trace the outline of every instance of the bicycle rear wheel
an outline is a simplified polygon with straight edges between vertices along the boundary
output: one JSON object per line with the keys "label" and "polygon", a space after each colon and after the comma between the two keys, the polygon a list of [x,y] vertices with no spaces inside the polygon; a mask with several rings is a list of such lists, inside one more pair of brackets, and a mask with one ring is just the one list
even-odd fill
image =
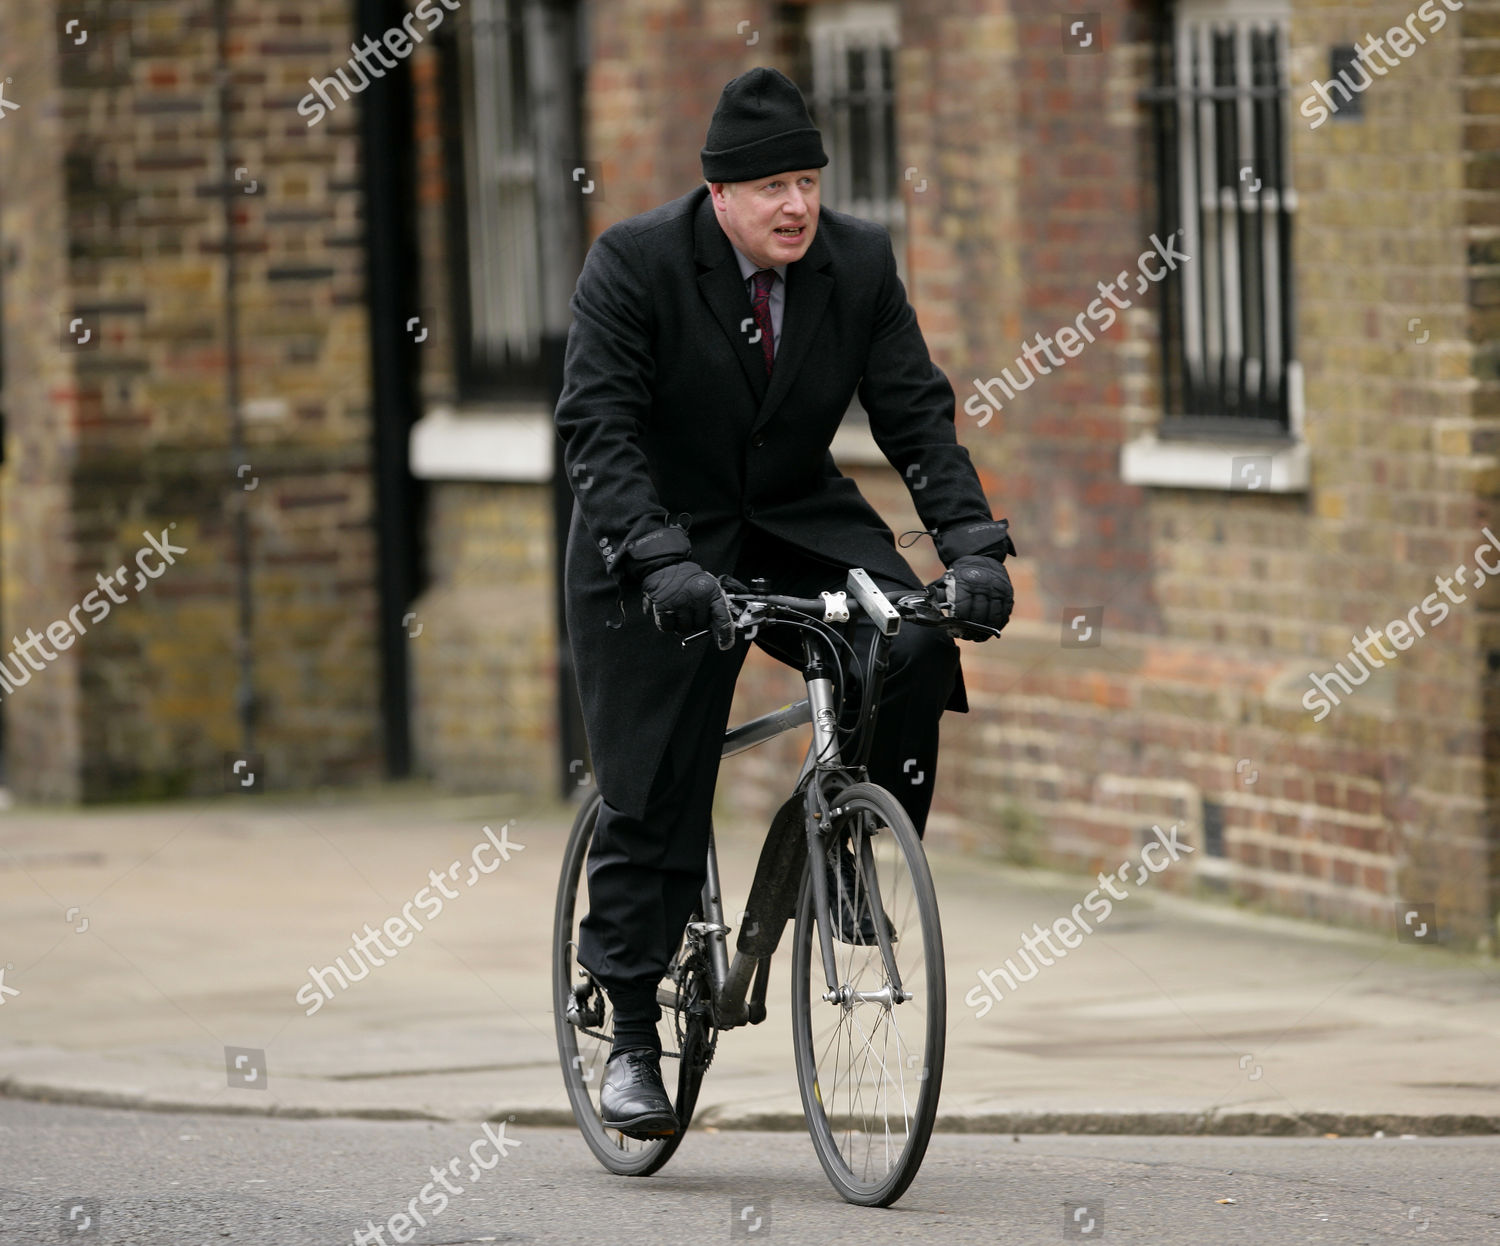
{"label": "bicycle rear wheel", "polygon": [[939,1100],[946,1036],[945,968],[937,900],[922,846],[904,809],[887,790],[865,782],[847,788],[838,798],[833,849],[847,842],[854,851],[854,911],[871,915],[870,933],[884,910],[903,998],[896,1000],[880,945],[844,942],[839,915],[843,879],[830,888],[834,958],[842,999],[829,1003],[816,920],[812,874],[805,868],[797,916],[792,972],[793,1039],[797,1071],[807,1122],[818,1158],[833,1185],[849,1203],[887,1207],[903,1194],[918,1171],[930,1139]]}
{"label": "bicycle rear wheel", "polygon": [[[663,1052],[663,1081],[680,1122],[677,1133],[664,1139],[637,1140],[603,1125],[599,1104],[599,1093],[613,1040],[613,1013],[606,993],[576,961],[579,921],[587,909],[586,861],[601,800],[596,791],[578,813],[565,850],[554,917],[553,962],[554,1016],[563,1077],[574,1115],[585,1141],[605,1168],[618,1175],[646,1176],[662,1168],[680,1144],[689,1125],[703,1073],[712,1054],[713,1034],[705,1022],[706,1006],[684,999],[681,1012],[665,1002],[658,1030]],[[696,996],[697,970],[691,965],[674,977],[684,952],[681,946],[662,988],[675,999],[680,981]],[[687,1053],[674,1070],[672,1054]]]}

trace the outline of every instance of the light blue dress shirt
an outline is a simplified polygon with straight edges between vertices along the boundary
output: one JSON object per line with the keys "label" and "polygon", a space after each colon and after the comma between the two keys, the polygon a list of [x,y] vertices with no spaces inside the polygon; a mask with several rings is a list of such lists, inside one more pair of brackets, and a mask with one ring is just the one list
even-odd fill
{"label": "light blue dress shirt", "polygon": [[[772,282],[768,303],[773,329],[773,358],[779,347],[782,325],[787,264],[774,266],[773,270],[780,279]],[[759,268],[731,244],[743,278],[748,297],[753,300],[754,295],[753,276]]]}

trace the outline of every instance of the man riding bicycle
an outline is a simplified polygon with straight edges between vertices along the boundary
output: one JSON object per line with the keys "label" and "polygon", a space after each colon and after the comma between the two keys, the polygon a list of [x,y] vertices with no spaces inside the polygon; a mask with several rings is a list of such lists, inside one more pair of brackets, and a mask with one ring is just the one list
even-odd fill
{"label": "man riding bicycle", "polygon": [[[955,441],[953,388],[932,361],[899,278],[886,229],[819,206],[820,171],[829,161],[798,88],[778,71],[758,66],[725,85],[700,156],[706,186],[605,230],[590,250],[573,296],[564,385],[555,414],[575,503],[565,559],[566,616],[593,765],[602,800],[588,862],[590,910],[581,923],[577,959],[605,989],[614,1012],[613,1045],[600,1098],[604,1124],[638,1138],[671,1134],[678,1125],[661,1080],[656,991],[703,887],[712,800],[734,687],[748,645],[737,640],[720,576],[765,579],[773,592],[815,597],[858,565],[890,593],[922,590],[886,525],[833,463],[828,447],[856,390],[882,453],[910,484],[914,504],[949,572],[935,585],[958,618],[1001,629],[1012,614],[1013,591],[1002,560],[1015,551],[1004,519],[995,521],[966,450]],[[943,709],[967,710],[956,644],[934,629],[910,628],[894,637],[869,764],[870,779],[897,792],[920,836],[929,810]],[[800,649],[768,635],[756,641],[783,661],[800,666]],[[841,935],[856,942],[870,914],[843,913]],[[862,672],[849,671],[856,703]]]}

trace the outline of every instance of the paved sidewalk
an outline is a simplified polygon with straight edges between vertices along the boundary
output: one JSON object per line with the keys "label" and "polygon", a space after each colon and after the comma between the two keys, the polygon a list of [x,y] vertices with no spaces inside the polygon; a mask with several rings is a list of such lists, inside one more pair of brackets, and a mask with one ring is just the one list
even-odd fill
{"label": "paved sidewalk", "polygon": [[[549,940],[560,856],[573,810],[504,798],[458,799],[401,788],[298,800],[270,797],[67,812],[8,809],[0,821],[0,1093],[86,1104],[256,1113],[571,1123],[557,1062],[549,998]],[[1020,871],[929,847],[942,910],[949,975],[949,1031],[940,1130],[1265,1133],[1500,1132],[1500,971],[1488,961],[1171,898],[1142,885],[1073,950],[979,1017],[963,996],[1017,951],[1022,933],[1068,915],[1095,885],[1092,879]],[[724,1034],[703,1091],[696,1125],[800,1127],[802,1119],[789,1037],[789,936],[773,964],[768,1022]],[[399,917],[423,888],[508,822],[509,860],[490,850],[493,873],[447,876],[455,896],[425,916],[398,955],[306,1014],[314,996],[307,973],[347,955],[352,932]],[[720,857],[728,912],[739,912],[760,844],[748,828],[720,828]],[[262,1089],[229,1088],[225,1047],[263,1052]]]}

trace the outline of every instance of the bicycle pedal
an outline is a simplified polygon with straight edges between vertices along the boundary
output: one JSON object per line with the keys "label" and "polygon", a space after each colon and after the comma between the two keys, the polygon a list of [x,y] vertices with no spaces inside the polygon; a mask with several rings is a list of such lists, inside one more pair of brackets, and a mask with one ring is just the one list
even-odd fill
{"label": "bicycle pedal", "polygon": [[573,986],[565,1011],[565,1019],[576,1028],[586,1028],[603,1024],[604,1004],[602,992],[595,992],[593,983],[584,983]]}

